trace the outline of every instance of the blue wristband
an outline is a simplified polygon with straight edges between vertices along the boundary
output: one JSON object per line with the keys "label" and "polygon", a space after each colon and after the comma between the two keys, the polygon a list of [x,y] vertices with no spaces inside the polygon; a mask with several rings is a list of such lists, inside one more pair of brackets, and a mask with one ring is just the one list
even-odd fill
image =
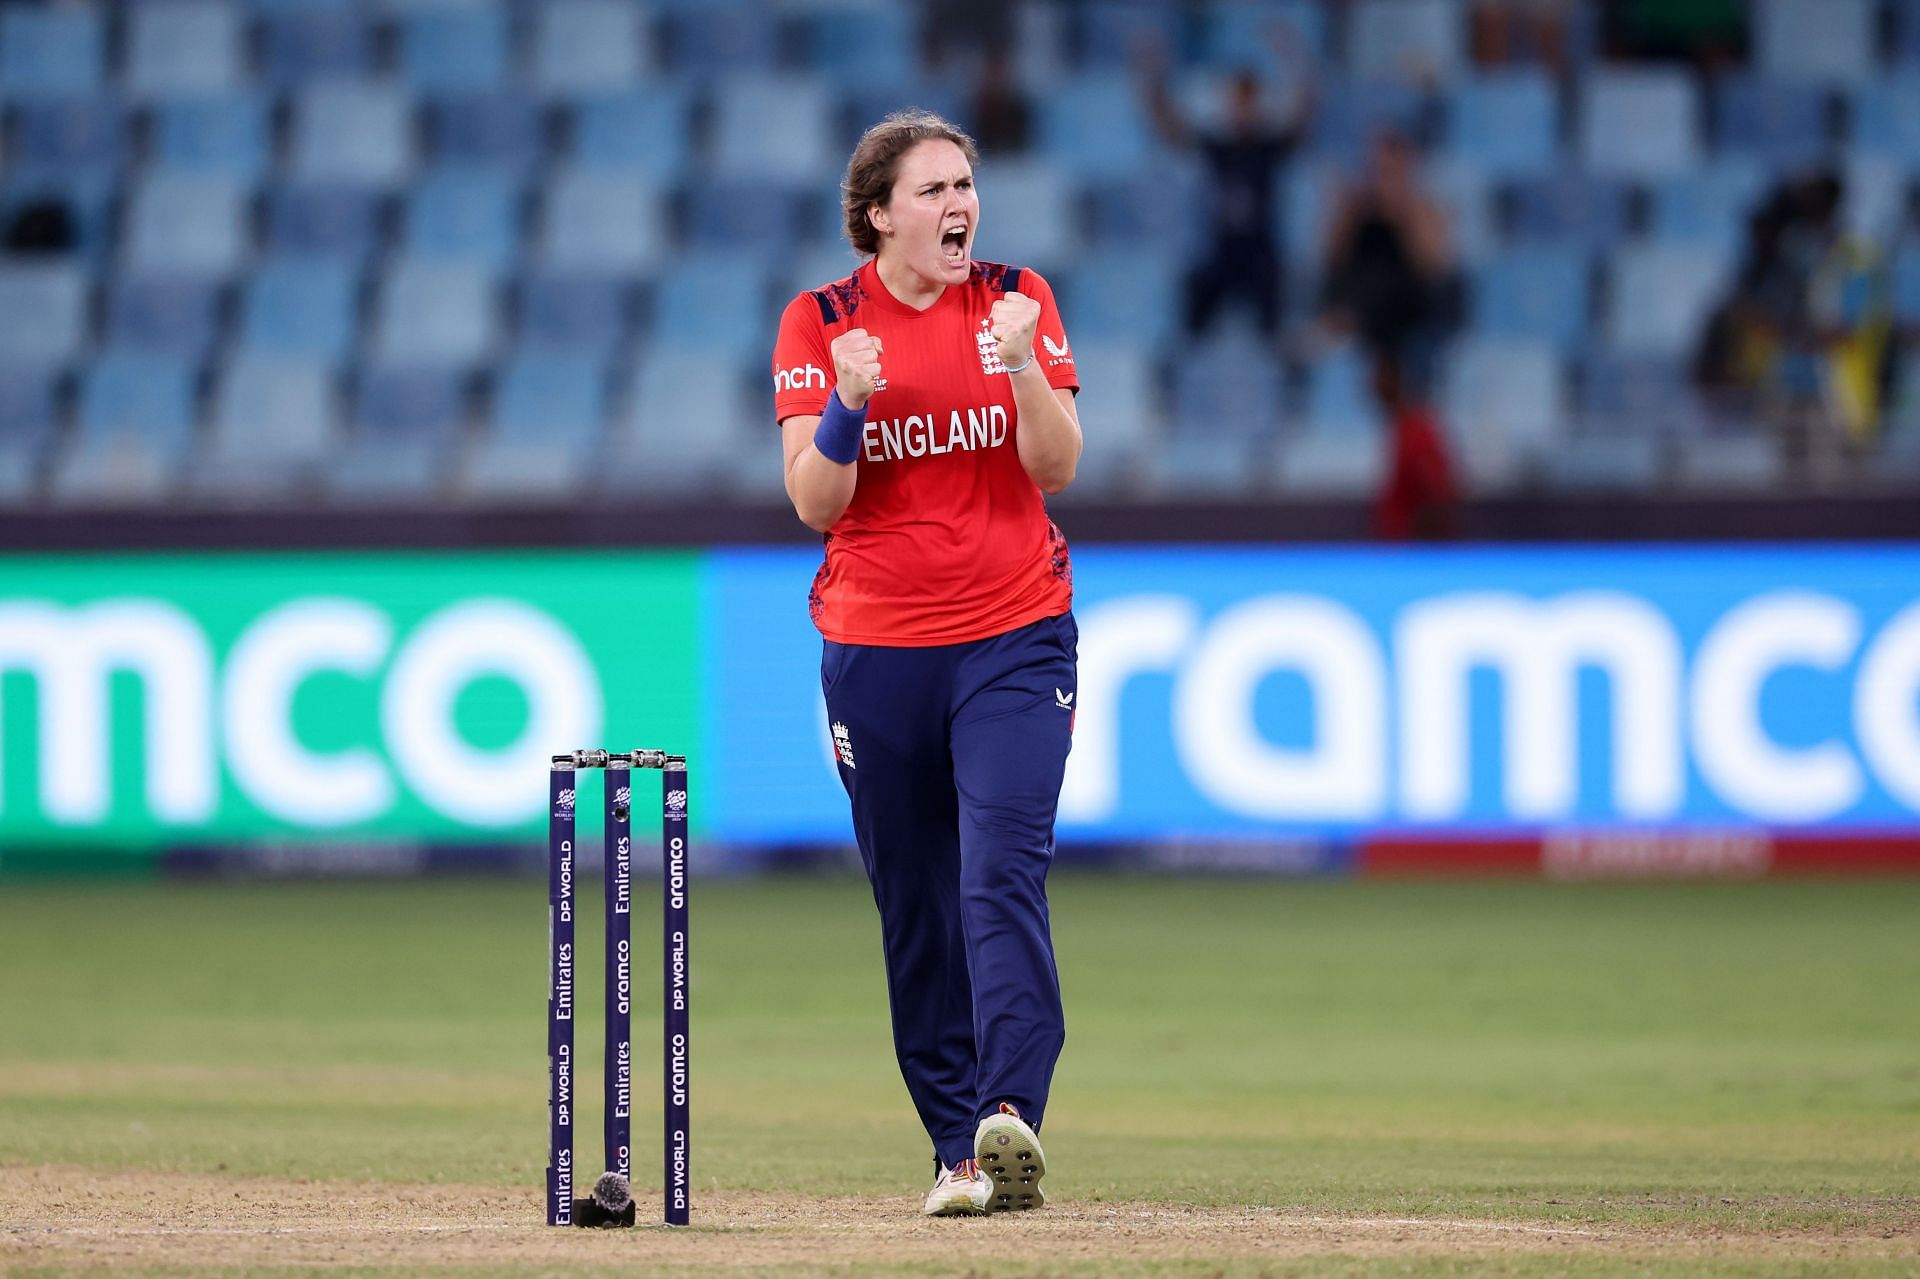
{"label": "blue wristband", "polygon": [[864,404],[858,411],[847,408],[840,400],[836,391],[831,391],[815,431],[814,443],[819,452],[830,460],[843,465],[855,462],[861,449],[866,413]]}

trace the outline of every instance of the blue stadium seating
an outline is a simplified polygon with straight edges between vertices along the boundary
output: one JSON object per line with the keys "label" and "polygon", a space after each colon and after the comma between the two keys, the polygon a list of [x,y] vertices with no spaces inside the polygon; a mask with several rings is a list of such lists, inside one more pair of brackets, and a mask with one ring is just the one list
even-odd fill
{"label": "blue stadium seating", "polygon": [[406,178],[413,161],[412,102],[404,89],[372,82],[326,81],[303,89],[296,97],[290,158],[292,175],[302,181],[390,187]]}
{"label": "blue stadium seating", "polygon": [[623,345],[629,329],[627,292],[618,282],[596,273],[569,274],[538,271],[523,280],[518,293],[517,344],[522,351],[557,354],[570,352],[588,356],[604,363]]}
{"label": "blue stadium seating", "polygon": [[1548,177],[1518,182],[1509,187],[1512,238],[1518,243],[1528,245],[1543,243],[1610,249],[1625,241],[1629,227],[1629,193],[1626,185],[1600,177],[1589,177],[1570,171]]}
{"label": "blue stadium seating", "polygon": [[[36,459],[57,426],[56,377],[41,365],[0,364],[0,454],[32,454]],[[10,488],[9,492],[16,497],[21,494]]]}
{"label": "blue stadium seating", "polygon": [[1090,68],[1112,71],[1126,71],[1142,44],[1158,45],[1171,59],[1181,52],[1186,35],[1180,13],[1170,6],[1153,3],[1137,3],[1132,0],[1112,0],[1094,9],[1080,8],[1075,15],[1080,27],[1075,34],[1083,59]]}
{"label": "blue stadium seating", "polygon": [[567,96],[623,90],[637,82],[643,65],[646,11],[618,0],[568,0],[539,6],[535,14],[530,77],[535,88],[548,95]]}
{"label": "blue stadium seating", "polygon": [[1539,468],[1559,445],[1566,429],[1565,370],[1555,351],[1545,342],[1467,339],[1457,345],[1442,381],[1441,416],[1453,439],[1469,488],[1505,488]]}
{"label": "blue stadium seating", "polygon": [[254,277],[245,295],[240,330],[245,348],[262,355],[304,357],[329,363],[345,359],[358,336],[358,270],[349,263],[319,258],[270,258]]}
{"label": "blue stadium seating", "polygon": [[268,16],[261,26],[261,69],[266,82],[281,89],[327,79],[362,79],[373,72],[373,30],[369,21],[349,3],[331,7],[298,8]]}
{"label": "blue stadium seating", "polygon": [[540,108],[533,101],[509,91],[501,90],[485,94],[436,99],[427,106],[428,153],[436,163],[496,169],[520,176],[539,164],[545,152],[545,127]]}
{"label": "blue stadium seating", "polygon": [[169,171],[227,178],[252,184],[266,169],[271,159],[272,143],[267,105],[261,96],[245,90],[208,96],[183,98],[163,103],[155,112],[153,153],[156,164]]}
{"label": "blue stadium seating", "polygon": [[1475,331],[1490,337],[1515,339],[1536,338],[1549,342],[1566,354],[1586,341],[1592,302],[1591,260],[1586,251],[1578,247],[1542,246],[1513,250],[1494,259],[1476,272],[1472,297],[1472,321]]}
{"label": "blue stadium seating", "polygon": [[183,447],[196,421],[196,369],[190,362],[164,355],[127,353],[110,349],[93,363],[82,377],[76,425],[82,438],[100,441],[115,435],[141,436],[168,452]]}
{"label": "blue stadium seating", "polygon": [[74,239],[72,255],[91,264],[105,257],[112,246],[115,217],[115,178],[102,173],[23,165],[9,172],[0,188],[0,225],[7,225],[31,206],[54,200],[65,209]]}
{"label": "blue stadium seating", "polygon": [[1073,275],[1067,287],[1055,286],[1056,297],[1071,340],[1099,344],[1137,343],[1154,350],[1173,340],[1183,322],[1182,288],[1176,265],[1165,257],[1140,249],[1092,255]]}
{"label": "blue stadium seating", "polygon": [[566,449],[584,446],[600,434],[606,414],[606,376],[603,367],[593,359],[577,355],[535,355],[516,358],[501,371],[494,391],[490,423],[493,434],[502,439],[541,443],[554,448]]}
{"label": "blue stadium seating", "polygon": [[405,210],[403,248],[419,260],[473,261],[501,270],[509,266],[520,248],[520,184],[497,171],[481,169],[439,169],[425,174],[413,188]]}
{"label": "blue stadium seating", "polygon": [[1465,33],[1457,0],[1355,0],[1349,20],[1348,53],[1350,66],[1359,78],[1377,83],[1398,79],[1411,73],[1433,72],[1444,78],[1453,75],[1463,62]]}
{"label": "blue stadium seating", "polygon": [[406,16],[401,25],[400,64],[406,80],[425,94],[470,93],[489,89],[505,81],[510,66],[506,9],[492,5],[425,7]]}
{"label": "blue stadium seating", "polygon": [[1664,456],[1662,442],[1648,435],[1603,433],[1575,435],[1544,455],[1545,471],[1549,484],[1557,490],[1578,493],[1645,493],[1657,484]]}
{"label": "blue stadium seating", "polygon": [[495,275],[478,264],[403,259],[387,273],[376,304],[375,351],[378,358],[397,364],[475,365],[491,354],[498,338],[499,321]]}
{"label": "blue stadium seating", "polygon": [[1518,71],[1464,80],[1449,99],[1449,145],[1455,154],[1467,157],[1489,174],[1499,178],[1536,177],[1550,173],[1559,163],[1560,112],[1557,94],[1551,80],[1540,71]]}
{"label": "blue stadium seating", "polygon": [[1648,180],[1684,173],[1696,167],[1701,155],[1699,98],[1695,86],[1684,71],[1659,67],[1597,71],[1588,77],[1580,116],[1578,155],[1592,172],[1603,177]]}
{"label": "blue stadium seating", "polygon": [[41,98],[82,96],[101,86],[105,47],[104,12],[98,8],[74,6],[32,6],[9,4],[0,9],[0,98],[13,103]]}
{"label": "blue stadium seating", "polygon": [[541,219],[540,261],[549,267],[577,270],[600,270],[629,276],[653,269],[666,255],[665,207],[660,191],[647,179],[638,175],[575,171],[563,173],[547,184]]}
{"label": "blue stadium seating", "polygon": [[1420,92],[1402,80],[1369,82],[1329,77],[1320,84],[1310,132],[1314,149],[1343,164],[1356,164],[1379,135],[1389,131],[1408,136],[1420,136],[1428,116],[1428,102]]}
{"label": "blue stadium seating", "polygon": [[1123,74],[1077,77],[1049,87],[1034,104],[1042,147],[1051,152],[1067,172],[1086,182],[1134,177],[1151,164],[1155,146],[1136,85]]}
{"label": "blue stadium seating", "polygon": [[752,75],[736,72],[721,80],[713,99],[711,162],[716,176],[760,179],[800,184],[820,181],[823,174],[833,174],[843,167],[846,159],[830,141],[835,135],[833,104],[828,86],[821,81],[797,76]]}
{"label": "blue stadium seating", "polygon": [[1762,194],[1766,171],[1758,161],[1723,159],[1698,172],[1665,179],[1653,187],[1649,228],[1656,242],[1711,246],[1737,242],[1744,234],[1748,214]]}
{"label": "blue stadium seating", "polygon": [[87,319],[87,282],[82,268],[70,263],[0,264],[0,363],[57,367],[78,354],[86,335]]}
{"label": "blue stadium seating", "polygon": [[764,360],[771,350],[777,313],[771,309],[766,269],[757,260],[732,254],[710,253],[682,258],[662,276],[654,296],[649,331],[654,350],[706,351],[738,365],[749,359]]}
{"label": "blue stadium seating", "polygon": [[377,364],[363,366],[355,387],[353,421],[358,431],[376,441],[391,441],[406,437],[450,439],[467,420],[466,374],[442,366],[397,366]]}
{"label": "blue stadium seating", "polygon": [[1888,153],[1910,170],[1920,169],[1920,74],[1910,71],[1897,76],[1867,80],[1858,86],[1852,105],[1852,139],[1856,146],[1874,149]]}
{"label": "blue stadium seating", "polygon": [[1910,328],[1920,327],[1920,245],[1910,241],[1902,245],[1896,253],[1893,264],[1893,303],[1895,317],[1899,323]]}
{"label": "blue stadium seating", "polygon": [[1707,252],[1688,246],[1653,245],[1628,247],[1615,256],[1606,333],[1608,349],[1626,356],[1690,351],[1712,306],[1718,302],[1726,284],[1730,263],[1727,251]]}
{"label": "blue stadium seating", "polygon": [[156,172],[133,195],[127,212],[124,262],[133,270],[154,273],[173,271],[212,274],[231,272],[240,266],[250,247],[246,190],[232,180]]}
{"label": "blue stadium seating", "polygon": [[980,173],[978,184],[981,203],[980,226],[973,253],[984,260],[1031,266],[1045,271],[1071,262],[1078,246],[1074,230],[1075,201],[1072,186],[1058,170],[1043,161],[1003,161]]}
{"label": "blue stadium seating", "polygon": [[144,99],[203,95],[228,91],[238,85],[242,71],[243,32],[236,9],[220,0],[169,0],[165,3],[136,4],[127,8],[126,57],[125,79],[131,92]]}
{"label": "blue stadium seating", "polygon": [[1388,467],[1389,451],[1383,436],[1377,432],[1311,434],[1281,442],[1273,475],[1282,494],[1371,499],[1379,492]]}
{"label": "blue stadium seating", "polygon": [[1754,7],[1754,49],[1757,66],[1771,76],[1839,84],[1849,82],[1874,60],[1877,14],[1871,0],[1758,0]]}
{"label": "blue stadium seating", "polygon": [[690,99],[685,90],[662,86],[639,92],[589,96],[581,100],[573,111],[570,156],[576,166],[587,170],[630,171],[660,182],[675,181],[688,169],[688,140],[690,129]]}
{"label": "blue stadium seating", "polygon": [[125,275],[115,279],[108,296],[106,326],[108,345],[133,353],[168,353],[197,363],[209,353],[220,333],[223,288],[219,277],[168,274],[151,276]]}
{"label": "blue stadium seating", "polygon": [[[777,468],[780,450],[777,433],[768,421],[764,398],[751,406],[740,376],[740,363],[722,351],[670,351],[646,356],[637,362],[616,417],[602,477],[610,493],[664,494],[730,485],[749,464],[744,459],[749,452],[772,453]],[[688,430],[685,404],[700,403],[699,429]]]}
{"label": "blue stadium seating", "polygon": [[822,6],[801,15],[801,39],[808,65],[837,80],[859,78],[883,85],[909,86],[916,77],[915,14],[905,5],[875,5],[855,2]]}
{"label": "blue stadium seating", "polygon": [[[1295,44],[1295,56],[1309,66],[1324,66],[1329,59],[1328,14],[1315,0],[1256,0],[1250,3],[1231,0],[1209,5],[1198,15],[1200,26],[1195,57],[1200,64],[1215,70],[1230,71],[1249,66],[1271,80],[1292,69],[1274,46],[1279,39],[1289,39]],[[1286,34],[1277,36],[1275,28],[1283,28]]]}
{"label": "blue stadium seating", "polygon": [[1800,168],[1822,159],[1829,148],[1829,104],[1826,91],[1819,86],[1795,81],[1772,81],[1749,75],[1723,78],[1713,87],[1714,133],[1717,147],[1728,153],[1758,155],[1777,168]]}
{"label": "blue stadium seating", "polygon": [[724,74],[751,74],[772,72],[778,61],[781,27],[752,5],[694,5],[689,12],[669,12],[662,15],[663,63],[702,81]]}
{"label": "blue stadium seating", "polygon": [[379,244],[382,197],[375,191],[352,185],[299,183],[275,186],[267,200],[267,245],[277,253],[349,259],[357,263],[366,259]]}
{"label": "blue stadium seating", "polygon": [[1383,428],[1379,406],[1372,392],[1370,362],[1353,344],[1343,344],[1311,361],[1306,370],[1305,420],[1306,434],[1374,440]]}
{"label": "blue stadium seating", "polygon": [[27,100],[17,108],[13,130],[13,148],[21,165],[69,175],[114,178],[128,156],[125,111],[113,96],[103,95],[98,97]]}
{"label": "blue stadium seating", "polygon": [[1271,352],[1261,344],[1231,336],[1190,347],[1175,369],[1175,406],[1172,423],[1175,433],[1218,441],[1227,437],[1271,436],[1281,428],[1284,407],[1282,371]]}
{"label": "blue stadium seating", "polygon": [[1071,334],[1076,370],[1083,387],[1076,399],[1076,410],[1090,446],[1083,454],[1076,482],[1098,488],[1136,483],[1146,455],[1157,445],[1163,414],[1150,347],[1143,344],[1100,343],[1077,332]]}
{"label": "blue stadium seating", "polygon": [[311,481],[338,441],[332,370],[323,363],[292,358],[242,355],[227,366],[216,387],[208,448],[197,464],[194,481],[205,492],[239,497],[280,493],[295,485]]}

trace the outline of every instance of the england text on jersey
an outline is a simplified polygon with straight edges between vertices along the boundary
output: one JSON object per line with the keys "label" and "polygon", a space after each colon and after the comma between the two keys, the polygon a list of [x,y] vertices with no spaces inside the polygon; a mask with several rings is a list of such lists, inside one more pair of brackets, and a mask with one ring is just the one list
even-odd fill
{"label": "england text on jersey", "polygon": [[967,452],[1002,447],[1008,438],[1008,417],[1004,406],[988,405],[965,410],[953,409],[944,426],[935,412],[866,422],[863,439],[863,461],[876,463],[956,452]]}

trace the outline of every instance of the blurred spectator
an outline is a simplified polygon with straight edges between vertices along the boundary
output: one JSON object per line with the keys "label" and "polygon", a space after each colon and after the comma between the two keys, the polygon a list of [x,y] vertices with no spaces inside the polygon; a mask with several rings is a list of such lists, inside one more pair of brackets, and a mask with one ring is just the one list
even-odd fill
{"label": "blurred spectator", "polygon": [[1447,214],[1426,192],[1419,176],[1419,155],[1407,136],[1389,132],[1377,139],[1368,175],[1339,194],[1328,222],[1323,291],[1323,324],[1336,331],[1356,333],[1374,359],[1389,361],[1420,393],[1426,389],[1438,349],[1456,314],[1458,285]]}
{"label": "blurred spectator", "polygon": [[1195,148],[1205,165],[1208,203],[1207,226],[1198,257],[1186,278],[1185,323],[1188,333],[1201,336],[1211,328],[1226,306],[1238,302],[1250,308],[1259,333],[1270,339],[1278,334],[1284,279],[1273,199],[1282,167],[1299,144],[1312,115],[1314,96],[1308,61],[1291,27],[1276,23],[1272,41],[1287,65],[1286,79],[1294,86],[1291,106],[1276,118],[1267,111],[1260,77],[1249,68],[1236,72],[1229,83],[1224,120],[1216,130],[1195,127],[1172,97],[1167,84],[1164,50],[1143,48],[1140,62],[1150,113],[1160,134],[1173,146]]}
{"label": "blurred spectator", "polygon": [[1013,44],[1016,28],[1013,0],[922,0],[920,19],[922,64],[936,74],[950,70],[956,64],[988,63],[1005,58]]}
{"label": "blurred spectator", "polygon": [[1748,0],[1613,0],[1601,6],[1604,44],[1609,57],[1624,61],[1664,60],[1685,62],[1710,71],[1743,61],[1750,43]]}
{"label": "blurred spectator", "polygon": [[65,201],[56,196],[44,195],[28,200],[8,219],[0,240],[0,247],[7,255],[40,255],[69,253],[77,246],[77,234],[72,213]]}
{"label": "blurred spectator", "polygon": [[968,117],[972,135],[981,151],[990,156],[1022,153],[1028,148],[1031,124],[1031,109],[1026,95],[1015,80],[1010,49],[1004,45],[988,49],[972,97]]}
{"label": "blurred spectator", "polygon": [[1458,536],[1457,493],[1448,447],[1430,406],[1423,398],[1409,392],[1394,360],[1382,357],[1373,363],[1373,390],[1389,422],[1391,456],[1382,493],[1376,508],[1375,533],[1385,540],[1426,540],[1449,539]]}
{"label": "blurred spectator", "polygon": [[1878,428],[1886,381],[1891,309],[1882,256],[1869,241],[1844,234],[1841,215],[1846,189],[1835,173],[1786,180],[1775,188],[1749,218],[1747,252],[1730,295],[1711,315],[1695,359],[1695,378],[1720,409],[1742,415],[1760,413],[1782,436],[1790,458],[1818,473],[1862,452]]}
{"label": "blurred spectator", "polygon": [[1473,59],[1479,65],[1487,68],[1537,64],[1548,68],[1558,75],[1567,71],[1568,32],[1575,0],[1475,0],[1470,17],[1470,42]]}

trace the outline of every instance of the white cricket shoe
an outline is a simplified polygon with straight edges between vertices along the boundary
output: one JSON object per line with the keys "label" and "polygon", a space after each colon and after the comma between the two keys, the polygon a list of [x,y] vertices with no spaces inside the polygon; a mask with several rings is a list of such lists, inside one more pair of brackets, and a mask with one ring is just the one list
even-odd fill
{"label": "white cricket shoe", "polygon": [[981,1120],[976,1132],[975,1149],[979,1166],[994,1184],[987,1210],[994,1212],[1045,1207],[1046,1198],[1039,1184],[1046,1173],[1045,1155],[1036,1133],[1010,1104],[1001,1103],[997,1112]]}
{"label": "white cricket shoe", "polygon": [[973,1159],[964,1159],[951,1169],[944,1168],[928,1194],[923,1207],[923,1214],[934,1217],[980,1215],[987,1214],[992,1185]]}

